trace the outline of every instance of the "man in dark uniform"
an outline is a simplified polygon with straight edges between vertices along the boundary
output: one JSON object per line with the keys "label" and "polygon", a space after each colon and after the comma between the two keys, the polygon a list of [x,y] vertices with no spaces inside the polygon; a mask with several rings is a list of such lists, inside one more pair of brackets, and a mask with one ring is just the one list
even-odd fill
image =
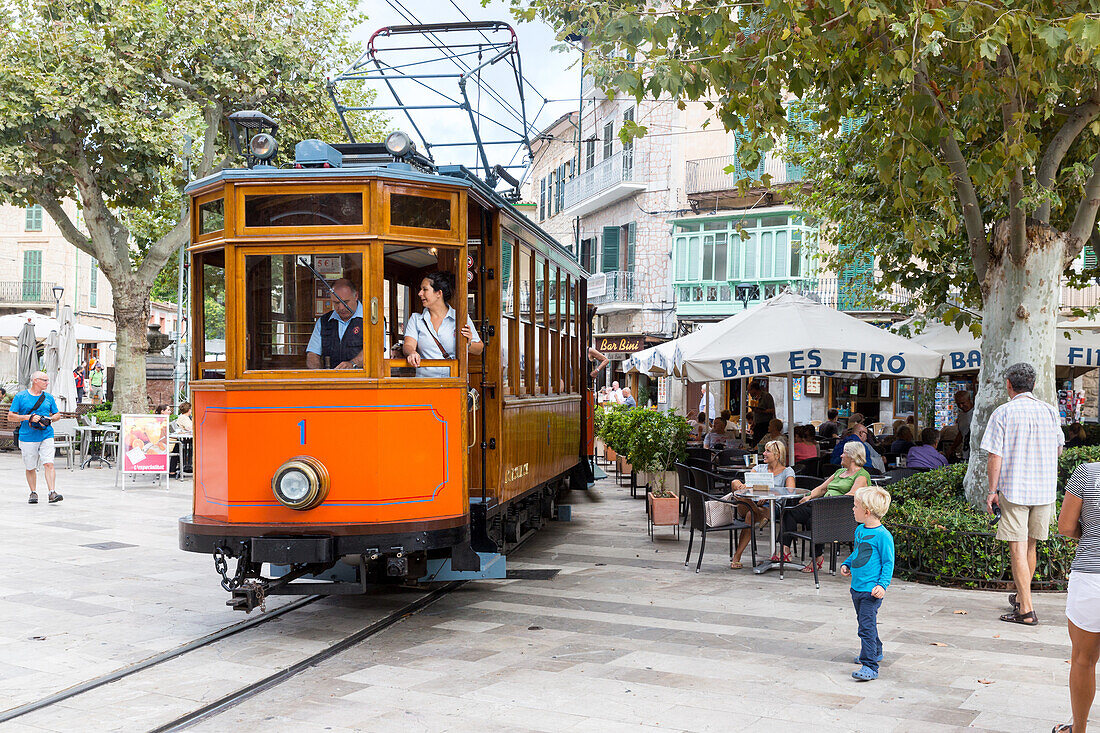
{"label": "man in dark uniform", "polygon": [[333,283],[330,299],[332,310],[326,312],[317,320],[306,349],[306,362],[309,369],[331,368],[340,369],[358,369],[363,367],[363,312],[358,290],[350,280],[342,278]]}

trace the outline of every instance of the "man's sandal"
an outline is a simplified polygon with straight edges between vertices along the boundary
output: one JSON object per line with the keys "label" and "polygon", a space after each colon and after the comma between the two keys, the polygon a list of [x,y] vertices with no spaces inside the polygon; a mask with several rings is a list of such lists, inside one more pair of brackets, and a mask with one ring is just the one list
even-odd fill
{"label": "man's sandal", "polygon": [[1057,724],[1052,730],[1052,733],[1072,733],[1072,724],[1069,723]]}
{"label": "man's sandal", "polygon": [[1034,626],[1038,625],[1038,618],[1034,611],[1030,611],[1026,613],[1021,613],[1017,610],[1000,616],[1000,620],[1007,622],[1030,626]]}

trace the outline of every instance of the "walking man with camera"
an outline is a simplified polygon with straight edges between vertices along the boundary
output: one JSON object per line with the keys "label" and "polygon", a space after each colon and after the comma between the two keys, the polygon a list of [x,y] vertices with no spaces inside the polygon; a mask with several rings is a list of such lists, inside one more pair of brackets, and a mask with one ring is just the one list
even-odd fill
{"label": "walking man with camera", "polygon": [[56,477],[54,463],[55,453],[52,422],[60,418],[60,414],[53,396],[45,391],[49,384],[49,379],[43,371],[33,373],[29,389],[18,394],[13,398],[8,415],[8,421],[20,423],[17,433],[19,446],[25,465],[27,482],[30,488],[29,503],[38,504],[38,497],[36,491],[37,468],[41,463],[49,492],[48,499],[50,504],[60,502],[63,498],[55,489]]}

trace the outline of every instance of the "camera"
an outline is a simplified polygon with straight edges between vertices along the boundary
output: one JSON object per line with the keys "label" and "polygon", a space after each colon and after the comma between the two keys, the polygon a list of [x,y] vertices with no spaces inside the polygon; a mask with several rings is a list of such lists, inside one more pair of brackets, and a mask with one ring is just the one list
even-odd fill
{"label": "camera", "polygon": [[993,504],[993,516],[990,522],[995,525],[998,523],[1001,518],[1002,514],[1001,508],[999,504]]}
{"label": "camera", "polygon": [[36,421],[29,421],[32,427],[44,430],[50,426],[51,422],[50,418],[43,416],[37,416],[40,418]]}

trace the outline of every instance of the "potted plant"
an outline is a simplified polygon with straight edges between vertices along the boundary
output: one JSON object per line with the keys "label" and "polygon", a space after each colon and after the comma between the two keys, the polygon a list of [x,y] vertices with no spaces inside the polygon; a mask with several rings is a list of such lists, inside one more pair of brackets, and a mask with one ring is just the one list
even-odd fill
{"label": "potted plant", "polygon": [[674,411],[664,412],[638,409],[630,426],[630,439],[628,453],[635,468],[647,474],[647,483],[656,491],[671,487],[674,492],[678,490],[674,464],[685,459],[687,438],[690,432],[690,427],[685,419]]}
{"label": "potted plant", "polygon": [[648,506],[650,533],[652,538],[652,527],[657,526],[676,526],[678,531],[680,520],[680,504],[678,496],[668,488],[660,488],[648,493]]}

